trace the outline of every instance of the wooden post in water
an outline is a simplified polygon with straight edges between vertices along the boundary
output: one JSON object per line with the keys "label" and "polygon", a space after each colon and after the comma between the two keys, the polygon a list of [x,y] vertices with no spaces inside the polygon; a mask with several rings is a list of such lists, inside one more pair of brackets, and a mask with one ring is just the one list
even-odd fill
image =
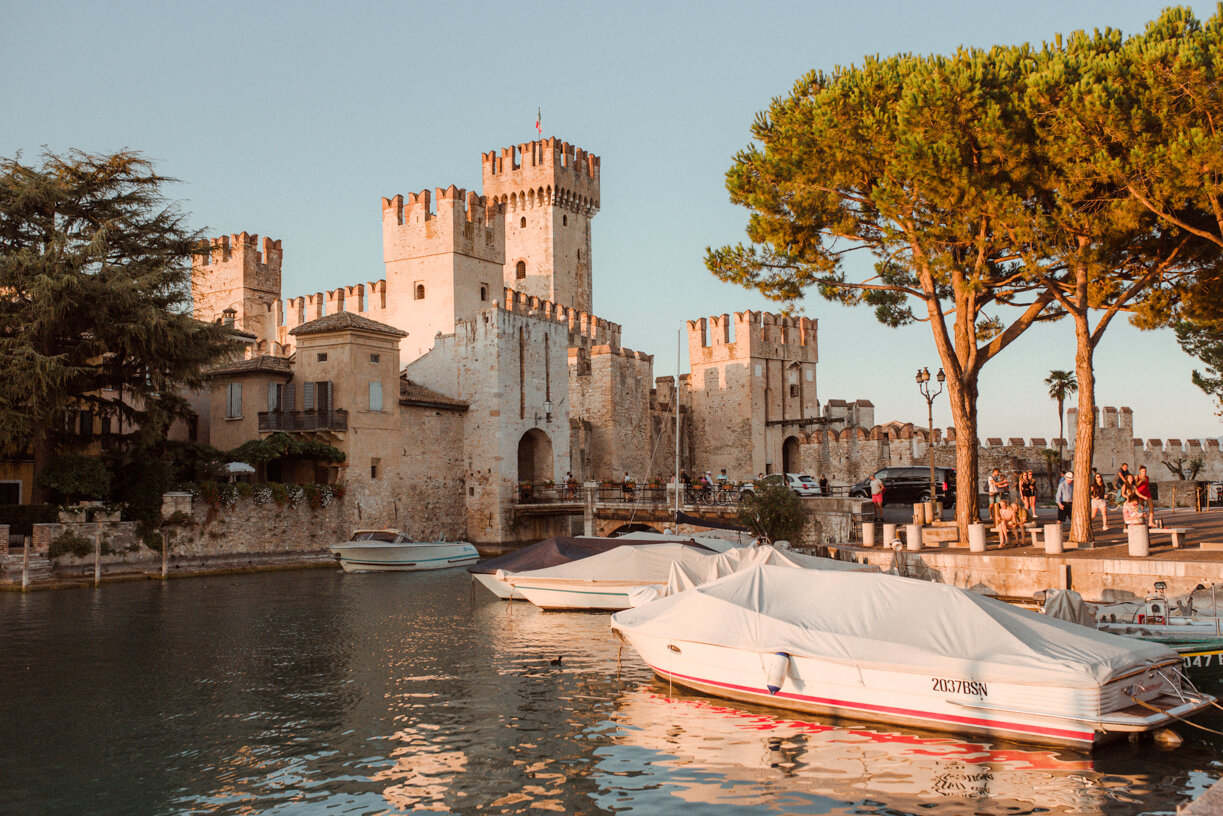
{"label": "wooden post in water", "polygon": [[162,545],[162,555],[161,576],[164,581],[167,578],[168,572],[168,542],[166,534],[163,530],[161,533]]}
{"label": "wooden post in water", "polygon": [[22,581],[22,590],[24,591],[28,588],[29,580],[29,563],[30,551],[32,543],[31,536],[23,536],[23,543]]}
{"label": "wooden post in water", "polygon": [[100,532],[94,535],[94,554],[95,558],[94,581],[95,588],[100,585],[101,569],[101,535]]}

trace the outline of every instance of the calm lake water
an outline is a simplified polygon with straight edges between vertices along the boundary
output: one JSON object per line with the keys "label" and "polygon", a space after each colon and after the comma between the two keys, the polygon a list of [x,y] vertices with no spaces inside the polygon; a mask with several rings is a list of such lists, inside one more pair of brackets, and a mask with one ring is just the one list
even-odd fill
{"label": "calm lake water", "polygon": [[[1121,742],[1091,756],[1002,743],[970,742],[928,733],[814,720],[667,690],[610,633],[606,614],[543,613],[521,602],[506,604],[470,584],[467,573],[348,575],[330,571],[302,571],[110,585],[98,590],[0,595],[0,814],[139,814],[630,813],[888,814],[1166,814],[1223,775],[1223,738],[1182,727],[1185,745],[1173,752]],[[1223,730],[1223,717],[1201,721]]]}

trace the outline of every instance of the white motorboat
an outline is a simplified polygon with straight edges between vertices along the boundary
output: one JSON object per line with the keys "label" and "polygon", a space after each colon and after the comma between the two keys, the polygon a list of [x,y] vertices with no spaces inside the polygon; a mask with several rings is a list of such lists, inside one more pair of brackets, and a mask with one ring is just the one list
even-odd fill
{"label": "white motorboat", "polygon": [[474,546],[465,542],[417,542],[401,532],[393,530],[356,530],[347,542],[331,545],[329,549],[333,552],[346,572],[397,571],[418,571],[463,566],[475,563],[479,556]]}
{"label": "white motorboat", "polygon": [[514,573],[498,571],[496,577],[512,586],[516,593],[543,609],[592,610],[617,610],[630,608],[629,594],[635,588],[651,584],[661,586],[667,582],[672,563],[679,562],[695,564],[710,555],[710,551],[682,544],[627,544],[600,554],[548,568]]}
{"label": "white motorboat", "polygon": [[1097,632],[946,585],[886,575],[797,569],[766,564],[612,615],[612,628],[634,648],[659,677],[694,690],[736,700],[801,711],[1037,743],[1087,748],[1122,734],[1157,730],[1212,705],[1216,698],[1186,689],[1179,673],[1180,657],[1168,647]]}
{"label": "white motorboat", "polygon": [[537,543],[478,563],[467,568],[475,580],[503,601],[524,598],[509,584],[496,576],[499,571],[509,574],[547,568],[579,560],[611,550],[626,544],[691,543],[691,539],[678,539],[674,537],[631,541],[621,538],[585,537],[574,538],[558,537],[546,539]]}

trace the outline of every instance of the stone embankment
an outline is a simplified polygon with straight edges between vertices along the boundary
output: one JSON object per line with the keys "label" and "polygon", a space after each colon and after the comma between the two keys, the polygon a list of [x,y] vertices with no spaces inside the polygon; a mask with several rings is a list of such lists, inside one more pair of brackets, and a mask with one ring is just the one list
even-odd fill
{"label": "stone embankment", "polygon": [[[308,567],[332,567],[335,562],[326,547],[349,536],[342,499],[314,509],[305,501],[281,504],[240,497],[230,504],[211,505],[186,493],[166,495],[162,510],[165,521],[160,534],[143,541],[134,522],[74,522],[33,525],[27,575],[31,589],[92,584],[96,574],[104,581],[162,577],[163,559],[160,547],[161,535],[169,545],[165,575],[176,576]],[[0,589],[21,589],[24,560],[21,544],[11,545],[8,527],[0,526]]]}

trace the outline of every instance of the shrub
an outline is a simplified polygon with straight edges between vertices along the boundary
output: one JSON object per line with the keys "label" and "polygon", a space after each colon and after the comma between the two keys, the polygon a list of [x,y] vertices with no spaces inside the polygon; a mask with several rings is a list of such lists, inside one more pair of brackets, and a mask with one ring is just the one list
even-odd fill
{"label": "shrub", "polygon": [[281,483],[273,483],[270,485],[272,498],[278,505],[282,506],[289,502],[289,494],[287,486]]}
{"label": "shrub", "polygon": [[739,520],[755,534],[766,538],[771,541],[786,540],[795,541],[801,532],[803,521],[802,505],[798,495],[780,480],[766,480],[756,484],[755,490],[742,493],[738,513]]}
{"label": "shrub", "polygon": [[69,554],[80,557],[86,556],[93,552],[94,546],[91,540],[66,530],[51,540],[48,550],[48,558],[55,559]]}
{"label": "shrub", "polygon": [[35,483],[38,487],[50,490],[67,503],[85,500],[102,500],[108,495],[110,487],[110,476],[102,462],[98,458],[75,454],[67,454],[54,457],[45,469],[36,476]]}

